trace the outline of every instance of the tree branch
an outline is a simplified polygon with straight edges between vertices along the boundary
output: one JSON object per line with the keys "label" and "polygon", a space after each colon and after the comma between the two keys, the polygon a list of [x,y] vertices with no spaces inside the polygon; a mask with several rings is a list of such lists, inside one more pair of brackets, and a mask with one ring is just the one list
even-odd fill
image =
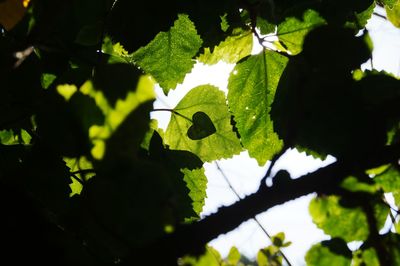
{"label": "tree branch", "polygon": [[[383,164],[390,163],[397,161],[400,156],[400,144],[391,146],[388,146],[374,153],[358,158],[353,162],[345,162],[339,160],[335,163],[303,176],[286,183],[280,183],[271,187],[261,186],[257,192],[228,207],[221,207],[217,213],[211,215],[196,223],[183,225],[177,228],[174,233],[168,235],[147,247],[133,250],[130,257],[124,262],[128,265],[136,263],[142,259],[145,261],[150,257],[155,260],[160,259],[160,265],[176,265],[176,259],[187,254],[199,255],[203,250],[205,245],[210,241],[220,235],[233,230],[242,223],[252,218],[257,214],[265,211],[272,207],[311,193],[326,194],[331,194],[335,192],[344,178],[352,174],[360,171],[377,167]],[[153,254],[158,254],[156,259]]]}

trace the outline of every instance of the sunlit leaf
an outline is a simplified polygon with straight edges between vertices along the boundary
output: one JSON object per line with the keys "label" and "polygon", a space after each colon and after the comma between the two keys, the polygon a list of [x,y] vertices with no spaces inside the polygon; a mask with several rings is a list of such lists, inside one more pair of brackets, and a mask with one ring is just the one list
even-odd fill
{"label": "sunlit leaf", "polygon": [[236,29],[238,30],[233,31],[232,35],[228,37],[211,51],[210,48],[205,48],[203,53],[198,58],[199,61],[206,64],[211,65],[215,64],[221,61],[228,63],[235,63],[251,53],[253,44],[253,36],[250,30],[245,31],[241,29]]}
{"label": "sunlit leaf", "polygon": [[178,20],[176,20],[173,27],[167,32],[161,32],[146,46],[133,53],[132,58],[136,64],[142,68],[147,73],[153,76],[167,94],[170,89],[174,89],[178,83],[182,83],[185,76],[192,68],[195,61],[192,59],[196,54],[202,44],[202,40],[197,34],[195,26],[186,15],[179,15]]}
{"label": "sunlit leaf", "polygon": [[3,145],[13,145],[24,144],[26,145],[30,144],[32,138],[30,134],[25,130],[21,129],[19,132],[15,132],[12,130],[1,130],[0,133],[0,143]]}
{"label": "sunlit leaf", "polygon": [[248,150],[251,157],[257,159],[259,165],[263,165],[275,154],[282,148],[282,142],[274,131],[273,123],[269,115],[269,111],[271,107],[279,80],[287,62],[287,58],[275,52],[266,50],[257,55],[250,56],[237,64],[229,79],[228,90],[228,102],[230,110],[233,114],[237,129],[241,137],[241,141],[244,147]]}
{"label": "sunlit leaf", "polygon": [[395,27],[400,28],[400,1],[397,1],[396,3],[391,6],[392,5],[387,5],[385,8],[387,15],[388,20],[392,23]]}
{"label": "sunlit leaf", "polygon": [[361,182],[355,177],[349,176],[351,177],[347,177],[341,184],[342,187],[349,191],[356,192],[364,192],[373,194],[374,193],[378,190],[378,187],[376,185],[363,182]]}
{"label": "sunlit leaf", "polygon": [[199,169],[190,170],[188,169],[182,169],[184,176],[184,180],[189,190],[190,190],[189,195],[193,202],[192,204],[194,212],[199,216],[202,211],[203,207],[205,203],[207,183],[207,179],[205,175],[205,171],[203,167]]}
{"label": "sunlit leaf", "polygon": [[[339,196],[327,196],[325,197],[317,197],[312,200],[309,206],[309,210],[313,220],[313,222],[327,234],[333,237],[339,237],[343,239],[347,242],[358,240],[366,240],[369,235],[369,230],[367,218],[365,213],[360,207],[348,208],[341,206]],[[386,206],[381,204],[375,206],[374,210],[379,229],[383,226],[389,211]]]}
{"label": "sunlit leaf", "polygon": [[390,9],[394,7],[394,5],[399,1],[397,0],[384,0],[380,1],[385,5],[385,7],[391,8]]}
{"label": "sunlit leaf", "polygon": [[329,266],[333,265],[342,266],[351,266],[351,252],[348,248],[346,244],[343,240],[337,238],[335,239],[323,241],[311,247],[311,248],[307,253],[305,258],[306,260],[307,266]]}
{"label": "sunlit leaf", "polygon": [[304,12],[302,21],[294,17],[290,17],[285,19],[285,21],[278,25],[277,34],[279,39],[290,52],[292,54],[299,54],[302,50],[303,42],[306,35],[314,28],[324,24],[325,20],[315,11],[310,9]]}
{"label": "sunlit leaf", "polygon": [[[230,122],[231,116],[228,110],[224,93],[214,86],[208,85],[203,85],[195,88],[188,92],[175,108],[171,116],[171,120],[165,133],[165,142],[171,149],[184,150],[192,152],[198,156],[204,161],[210,161],[221,158],[229,158],[241,151],[240,143],[232,129]],[[197,112],[204,112],[210,118],[216,129],[215,133],[205,138],[198,140],[192,140],[187,135],[188,129],[192,126],[192,122],[189,118]]]}
{"label": "sunlit leaf", "polygon": [[155,98],[154,87],[154,83],[149,76],[141,76],[136,85],[135,91],[128,92],[124,100],[120,99],[116,101],[115,106],[111,106],[102,92],[97,90],[96,89],[91,81],[87,81],[80,89],[83,94],[88,95],[95,100],[96,103],[103,113],[105,117],[104,125],[95,125],[89,128],[89,136],[91,139],[94,146],[92,149],[92,156],[97,159],[101,159],[104,155],[105,149],[104,141],[109,138],[129,113],[142,103]]}
{"label": "sunlit leaf", "polygon": [[347,21],[346,26],[357,29],[361,29],[365,27],[368,21],[371,17],[375,9],[375,1],[369,8],[359,13],[357,13],[356,12],[354,21],[348,22]]}
{"label": "sunlit leaf", "polygon": [[[95,175],[94,171],[90,172],[90,170],[94,170],[92,163],[85,157],[83,156],[79,158],[72,158],[64,157],[63,159],[69,169],[69,170],[71,174],[71,179],[72,183],[70,185],[71,190],[70,197],[71,197],[77,194],[79,195],[81,193],[83,186],[82,184],[91,178]],[[77,180],[78,178],[80,182]],[[89,172],[84,172],[87,171]]]}
{"label": "sunlit leaf", "polygon": [[282,265],[282,257],[279,252],[279,248],[273,245],[272,245],[258,251],[257,256],[257,262],[258,266],[278,266]]}
{"label": "sunlit leaf", "polygon": [[239,263],[241,256],[240,252],[239,251],[236,247],[232,246],[228,254],[227,259],[226,259],[229,265],[237,265]]}
{"label": "sunlit leaf", "polygon": [[368,249],[356,251],[353,255],[353,260],[352,265],[357,266],[380,266],[378,257],[377,256],[375,249],[371,248],[368,248]]}
{"label": "sunlit leaf", "polygon": [[77,90],[77,87],[74,85],[64,84],[66,85],[58,85],[57,88],[57,92],[62,96],[63,96],[66,101],[68,101]]}
{"label": "sunlit leaf", "polygon": [[222,261],[222,257],[221,256],[217,250],[210,246],[206,246],[206,251],[204,254],[197,258],[196,257],[186,256],[180,259],[180,264],[178,265],[195,266],[221,266]]}

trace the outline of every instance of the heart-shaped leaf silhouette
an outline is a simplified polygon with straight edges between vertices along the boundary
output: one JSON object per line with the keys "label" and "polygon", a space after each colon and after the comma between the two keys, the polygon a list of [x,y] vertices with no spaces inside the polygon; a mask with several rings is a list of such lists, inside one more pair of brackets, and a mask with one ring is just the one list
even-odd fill
{"label": "heart-shaped leaf silhouette", "polygon": [[195,112],[192,117],[192,121],[193,125],[188,129],[187,134],[190,139],[195,140],[199,140],[207,137],[215,133],[216,129],[213,123],[210,118],[206,113],[202,112]]}

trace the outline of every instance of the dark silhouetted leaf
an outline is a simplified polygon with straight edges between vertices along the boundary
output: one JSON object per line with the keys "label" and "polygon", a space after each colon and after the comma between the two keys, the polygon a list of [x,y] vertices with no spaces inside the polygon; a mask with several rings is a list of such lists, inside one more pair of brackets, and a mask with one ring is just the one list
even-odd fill
{"label": "dark silhouetted leaf", "polygon": [[199,140],[207,137],[215,133],[216,129],[214,125],[208,115],[203,112],[200,111],[193,114],[192,118],[192,122],[193,124],[188,130],[187,134],[190,139],[195,140]]}

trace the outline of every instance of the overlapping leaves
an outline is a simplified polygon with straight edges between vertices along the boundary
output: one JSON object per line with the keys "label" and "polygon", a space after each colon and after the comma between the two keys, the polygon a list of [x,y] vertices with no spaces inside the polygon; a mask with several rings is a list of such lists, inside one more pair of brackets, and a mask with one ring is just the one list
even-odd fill
{"label": "overlapping leaves", "polygon": [[[231,120],[231,116],[228,110],[224,93],[217,88],[211,85],[204,85],[191,89],[172,111],[171,116],[171,120],[165,133],[165,142],[171,149],[186,150],[195,154],[204,161],[210,161],[222,158],[229,158],[238,153],[242,150],[240,143],[232,129]],[[202,139],[191,139],[188,135],[188,131],[193,125],[192,116],[197,112],[203,112],[208,116],[215,127],[216,132]]]}

